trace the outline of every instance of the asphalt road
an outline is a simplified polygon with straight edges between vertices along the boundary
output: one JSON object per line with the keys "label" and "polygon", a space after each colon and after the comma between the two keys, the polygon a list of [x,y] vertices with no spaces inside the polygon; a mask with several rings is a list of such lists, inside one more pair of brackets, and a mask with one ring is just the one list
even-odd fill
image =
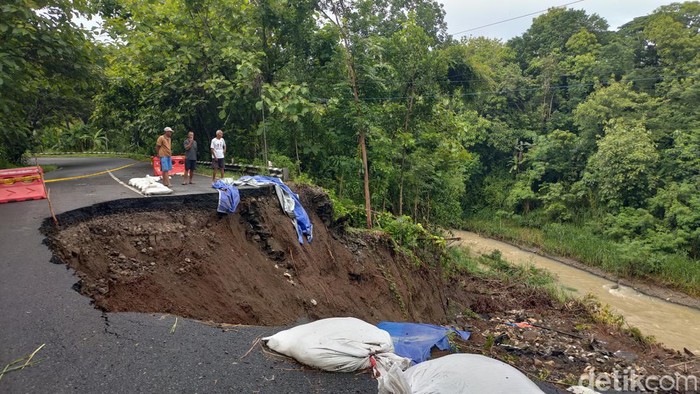
{"label": "asphalt road", "polygon": [[[0,368],[17,359],[28,356],[41,345],[46,344],[33,358],[39,362],[22,370],[7,373],[0,382],[0,393],[108,393],[171,392],[206,393],[224,392],[279,393],[364,393],[377,391],[377,383],[367,374],[328,373],[304,368],[292,361],[264,352],[258,346],[246,356],[256,338],[273,334],[283,328],[240,326],[223,329],[179,317],[174,333],[170,332],[176,317],[164,314],[122,313],[103,313],[93,308],[88,298],[71,289],[78,279],[65,265],[51,263],[51,253],[45,245],[39,227],[50,214],[46,200],[0,204]],[[122,185],[108,173],[70,180],[50,181],[92,174],[131,165],[111,173],[125,184],[131,177],[142,177],[151,172],[149,164],[117,158],[42,158],[39,164],[57,164],[59,169],[45,175],[56,214],[102,202],[126,198],[163,198],[144,197]],[[206,176],[197,176],[195,185],[182,186],[180,178],[173,180],[175,195],[212,192],[212,209],[216,208],[217,196]],[[540,383],[547,393],[558,391]]]}
{"label": "asphalt road", "polygon": [[[169,333],[176,317],[162,314],[103,313],[93,308],[89,299],[71,289],[78,279],[66,266],[50,263],[51,255],[39,231],[42,221],[50,215],[46,200],[0,204],[0,335],[0,369],[12,361],[30,354],[41,345],[46,344],[33,358],[38,363],[21,370],[7,373],[0,382],[0,393],[53,393],[76,392],[85,393],[188,392],[192,393],[231,392],[292,393],[323,392],[376,392],[376,383],[366,374],[335,374],[306,369],[295,363],[263,352],[258,347],[243,358],[256,338],[278,332],[278,327],[235,327],[225,330],[180,317],[175,332]],[[108,174],[48,183],[54,208],[59,213],[109,200],[139,197],[137,193],[121,185]],[[112,173],[122,181],[150,173],[149,164],[126,159],[70,158],[43,158],[39,164],[57,164],[61,168],[46,175],[47,180],[96,173],[130,164],[134,165]],[[198,184],[183,186],[175,179],[175,194],[212,192],[212,210],[216,205],[216,195],[205,177],[199,177]]]}

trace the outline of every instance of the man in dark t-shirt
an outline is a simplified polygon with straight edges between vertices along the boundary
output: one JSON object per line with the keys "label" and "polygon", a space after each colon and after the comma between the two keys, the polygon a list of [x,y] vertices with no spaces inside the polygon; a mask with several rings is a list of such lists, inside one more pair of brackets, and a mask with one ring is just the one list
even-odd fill
{"label": "man in dark t-shirt", "polygon": [[186,153],[185,156],[185,171],[183,177],[183,185],[188,184],[193,184],[193,179],[194,171],[196,167],[197,153],[197,143],[194,139],[194,135],[193,131],[189,131],[188,135],[183,144]]}

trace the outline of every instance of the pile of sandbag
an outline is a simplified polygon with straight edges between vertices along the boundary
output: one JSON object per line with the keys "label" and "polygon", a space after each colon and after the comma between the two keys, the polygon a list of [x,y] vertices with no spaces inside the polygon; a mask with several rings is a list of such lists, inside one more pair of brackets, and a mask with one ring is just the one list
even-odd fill
{"label": "pile of sandbag", "polygon": [[342,318],[329,318],[298,326],[292,328],[262,339],[270,349],[293,358],[306,365],[332,372],[352,372],[371,368],[379,374],[389,370],[393,365],[397,365],[401,370],[407,368],[410,364],[410,359],[405,358],[395,355],[391,337],[387,332],[361,320],[350,317]]}
{"label": "pile of sandbag", "polygon": [[398,368],[391,368],[389,372],[379,377],[378,382],[380,394],[410,394],[449,393],[530,394],[539,394],[543,393],[536,384],[515,368],[505,363],[485,356],[474,354],[452,354],[446,356],[420,363],[402,371]]}
{"label": "pile of sandbag", "polygon": [[[396,355],[391,335],[386,331],[356,318],[347,317],[324,319],[291,328],[262,339],[270,349],[293,358],[306,365],[327,371],[338,372],[350,372],[371,369],[378,380],[379,394],[456,393],[505,393],[542,394],[541,390],[521,372],[507,364],[485,356],[472,354],[453,354],[411,366],[411,358]],[[400,339],[406,343],[408,339],[404,334]]]}
{"label": "pile of sandbag", "polygon": [[154,177],[146,175],[146,177],[140,178],[131,178],[128,183],[131,186],[135,188],[145,195],[158,195],[169,194],[174,191],[158,181],[162,180],[160,176]]}

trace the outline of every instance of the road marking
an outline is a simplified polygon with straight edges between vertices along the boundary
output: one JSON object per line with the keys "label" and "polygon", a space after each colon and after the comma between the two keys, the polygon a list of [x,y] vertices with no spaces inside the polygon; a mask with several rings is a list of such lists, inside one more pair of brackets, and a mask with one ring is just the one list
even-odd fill
{"label": "road marking", "polygon": [[113,172],[113,171],[117,171],[134,165],[138,163],[132,163],[130,164],[115,168],[99,172],[90,174],[76,176],[70,177],[61,178],[45,180],[44,182],[47,183],[63,181],[78,179],[86,178]]}
{"label": "road marking", "polygon": [[144,196],[149,197],[138,190],[123,182],[113,175],[111,171],[108,171],[108,173],[112,178],[123,186],[133,191],[142,196]]}

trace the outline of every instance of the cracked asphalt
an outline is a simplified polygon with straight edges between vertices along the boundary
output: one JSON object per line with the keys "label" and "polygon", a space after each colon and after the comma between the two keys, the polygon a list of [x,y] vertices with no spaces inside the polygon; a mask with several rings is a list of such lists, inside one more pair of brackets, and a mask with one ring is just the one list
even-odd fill
{"label": "cracked asphalt", "polygon": [[[256,339],[277,332],[281,327],[259,327],[241,326],[221,328],[178,317],[176,329],[171,333],[176,317],[171,315],[132,313],[104,313],[92,307],[90,300],[71,289],[78,279],[66,266],[51,263],[51,251],[42,243],[44,236],[38,231],[44,219],[50,216],[47,200],[0,204],[0,239],[2,243],[0,250],[0,368],[14,360],[27,356],[41,345],[46,344],[34,357],[35,365],[7,373],[0,381],[0,393],[69,393],[207,392],[294,393],[324,392],[343,393],[376,392],[376,383],[366,374],[336,374],[307,369],[294,362],[265,352],[258,346],[244,357]],[[117,183],[108,173],[96,176],[47,184],[56,214],[102,202],[125,198],[139,198],[138,194]],[[42,158],[39,164],[57,164],[61,168],[46,175],[47,180],[94,173],[133,163],[135,165],[112,173],[122,181],[150,173],[150,164],[119,158]],[[216,194],[205,177],[199,177],[196,185],[181,186],[177,179],[173,181],[176,196],[185,196],[190,193],[212,193],[212,210],[216,207]]]}
{"label": "cracked asphalt", "polygon": [[[29,355],[41,345],[46,345],[35,355],[32,366],[5,374],[0,383],[0,393],[120,393],[165,392],[210,393],[228,392],[257,393],[364,393],[377,391],[377,383],[367,374],[350,374],[330,373],[305,368],[293,361],[252,346],[258,338],[273,334],[285,327],[234,326],[222,328],[179,317],[173,333],[176,316],[164,314],[123,313],[103,313],[92,306],[89,299],[72,289],[78,280],[73,271],[62,264],[54,264],[39,228],[50,215],[47,200],[0,204],[0,370],[10,362]],[[190,194],[211,194],[212,209],[216,208],[218,193],[211,188],[208,177],[197,176],[195,185],[180,186],[180,179],[173,179],[174,197],[144,197],[120,184],[107,173],[97,176],[47,183],[56,214],[105,202],[127,198],[184,199]],[[121,158],[41,158],[39,164],[56,164],[60,168],[45,175],[47,180],[91,174],[132,164],[132,166],[111,173],[123,182],[151,173],[150,164]],[[562,393],[551,385],[537,383],[547,393]]]}

